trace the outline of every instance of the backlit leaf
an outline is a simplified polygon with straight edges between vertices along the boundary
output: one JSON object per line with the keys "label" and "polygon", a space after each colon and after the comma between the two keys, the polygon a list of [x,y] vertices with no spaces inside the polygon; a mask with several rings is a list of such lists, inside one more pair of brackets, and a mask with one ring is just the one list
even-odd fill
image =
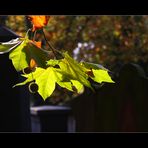
{"label": "backlit leaf", "polygon": [[34,80],[40,76],[45,70],[45,69],[39,67],[35,69],[35,71],[29,74],[27,74],[21,75],[27,79],[23,82],[17,84],[12,87],[14,87],[24,85]]}
{"label": "backlit leaf", "polygon": [[111,78],[108,73],[108,69],[104,68],[102,65],[86,62],[81,62],[81,66],[82,65],[86,68],[85,70],[87,71],[85,71],[88,76],[96,82],[101,83],[103,82],[114,83],[114,82]]}
{"label": "backlit leaf", "polygon": [[55,72],[54,72],[52,67],[50,67],[46,69],[40,68],[35,68],[37,69],[33,72],[29,74],[23,75],[21,75],[27,78],[24,82],[14,85],[16,86],[13,87],[17,86],[24,85],[34,80],[35,80],[35,82],[38,86],[38,92],[42,97],[44,100],[48,98],[53,92],[55,88],[55,84],[57,80],[57,78],[55,74]]}
{"label": "backlit leaf", "polygon": [[33,31],[34,31],[38,29],[41,29],[48,24],[48,23],[50,16],[44,16],[41,15],[37,16],[30,16],[28,17],[31,22],[33,26],[32,32]]}
{"label": "backlit leaf", "polygon": [[59,69],[55,68],[53,68],[54,74],[55,75],[57,84],[63,88],[65,88],[71,91],[73,91],[72,88],[72,84],[69,80],[69,79],[64,80],[66,79],[64,78],[65,76],[63,72],[62,73],[61,69],[57,68]]}
{"label": "backlit leaf", "polygon": [[49,66],[54,66],[59,64],[60,62],[60,60],[56,60],[50,59],[51,60],[47,61],[46,65]]}
{"label": "backlit leaf", "polygon": [[63,81],[60,81],[56,83],[63,88],[65,88],[69,90],[69,91],[73,91],[72,87],[72,83],[70,82]]}
{"label": "backlit leaf", "polygon": [[[35,67],[35,71],[32,72],[28,74],[22,75],[22,76],[26,77],[26,80],[24,82],[14,85],[17,86],[24,85],[28,83],[33,81],[37,84],[38,88],[38,92],[42,97],[44,100],[51,96],[55,88],[56,84],[57,84],[62,87],[74,92],[80,93],[84,90],[84,86],[86,86],[92,89],[93,90],[89,81],[88,80],[89,77],[95,81],[99,83],[105,82],[114,83],[109,75],[107,70],[101,69],[100,68],[100,67],[95,66],[92,64],[85,65],[81,63],[81,64],[76,61],[72,58],[66,53],[64,53],[64,58],[59,60],[53,60],[55,59],[48,60],[47,65],[50,66],[45,69],[40,67]],[[32,64],[33,66],[35,62],[34,59],[31,59],[31,63],[34,63]],[[59,67],[58,68],[54,68],[55,65],[59,65]]]}
{"label": "backlit leaf", "polygon": [[36,84],[38,84],[39,90],[38,89],[39,94],[43,97],[44,100],[48,98],[53,92],[55,88],[56,78],[53,71],[52,67],[47,68],[43,73],[42,72],[40,76],[36,78]]}
{"label": "backlit leaf", "polygon": [[12,61],[13,65],[17,71],[20,71],[25,68],[29,66],[29,65],[26,59],[26,54],[27,53],[23,52],[23,50],[27,45],[27,40],[24,40],[20,45],[15,48],[15,50],[12,50],[9,55],[9,59],[13,60]]}
{"label": "backlit leaf", "polygon": [[92,88],[90,83],[87,79],[88,77],[84,70],[84,67],[82,66],[76,61],[72,58],[66,53],[64,53],[65,58],[61,60],[61,63],[60,61],[59,65],[61,69],[70,79],[77,80],[84,85],[92,89],[93,90],[93,88]]}
{"label": "backlit leaf", "polygon": [[27,38],[25,38],[23,42],[13,50],[9,53],[9,58],[11,59],[14,66],[17,71],[20,71],[30,66],[31,59],[33,59],[37,66],[44,67],[45,69],[46,65],[46,60],[48,60],[48,53],[44,51],[40,48],[39,48],[35,45],[33,41],[32,41]]}
{"label": "backlit leaf", "polygon": [[99,70],[92,69],[94,76],[95,77],[91,77],[93,80],[99,83],[106,82],[110,83],[114,83],[114,82],[109,75],[107,71],[99,69]]}
{"label": "backlit leaf", "polygon": [[73,85],[73,87],[74,85],[77,90],[77,93],[83,92],[81,91],[85,89],[84,88],[83,83],[82,85],[79,81],[75,80],[71,80],[71,81]]}

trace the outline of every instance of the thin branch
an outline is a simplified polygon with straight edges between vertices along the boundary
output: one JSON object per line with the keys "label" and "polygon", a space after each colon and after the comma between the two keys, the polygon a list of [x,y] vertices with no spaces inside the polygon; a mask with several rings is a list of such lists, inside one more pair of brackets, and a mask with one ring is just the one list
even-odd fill
{"label": "thin branch", "polygon": [[49,49],[50,47],[56,59],[58,59],[55,52],[56,50],[47,39],[43,30],[42,28],[43,35],[45,40],[49,47]]}
{"label": "thin branch", "polygon": [[29,33],[30,31],[31,33],[31,29],[30,27],[27,31],[26,35],[25,36],[26,39]]}
{"label": "thin branch", "polygon": [[33,41],[35,41],[36,33],[38,31],[35,30],[33,37]]}

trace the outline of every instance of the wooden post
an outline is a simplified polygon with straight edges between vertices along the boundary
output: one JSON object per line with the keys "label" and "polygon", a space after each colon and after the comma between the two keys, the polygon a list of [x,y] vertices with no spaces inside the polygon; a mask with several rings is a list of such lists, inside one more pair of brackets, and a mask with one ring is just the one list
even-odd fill
{"label": "wooden post", "polygon": [[41,106],[31,107],[31,118],[32,128],[32,132],[75,132],[75,124],[74,119],[71,114],[71,108],[67,106],[53,106],[49,105],[47,106]]}

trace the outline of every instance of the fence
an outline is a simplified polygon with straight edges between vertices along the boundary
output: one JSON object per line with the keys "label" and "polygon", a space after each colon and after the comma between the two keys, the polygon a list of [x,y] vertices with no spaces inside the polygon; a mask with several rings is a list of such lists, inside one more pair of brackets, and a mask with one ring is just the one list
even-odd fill
{"label": "fence", "polygon": [[115,84],[106,84],[102,87],[97,90],[95,94],[87,90],[86,92],[71,102],[71,105],[76,122],[76,131],[79,132],[148,132],[148,81],[142,68],[135,64],[127,64],[122,67],[120,72]]}

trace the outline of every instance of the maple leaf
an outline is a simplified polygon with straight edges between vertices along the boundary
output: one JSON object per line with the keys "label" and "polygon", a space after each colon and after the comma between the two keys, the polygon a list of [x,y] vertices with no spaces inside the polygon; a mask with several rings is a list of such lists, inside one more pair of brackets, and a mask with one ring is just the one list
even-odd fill
{"label": "maple leaf", "polygon": [[34,41],[27,39],[29,38],[25,38],[24,41],[13,50],[9,53],[9,59],[13,60],[12,61],[12,63],[17,71],[20,71],[24,69],[29,67],[29,68],[33,69],[37,66],[45,68],[46,66],[46,60],[50,59],[49,58],[48,53],[47,53],[40,48],[38,47],[37,46]]}
{"label": "maple leaf", "polygon": [[33,26],[32,32],[33,30],[33,32],[38,29],[41,29],[48,24],[48,23],[50,16],[41,16],[43,15],[39,16],[41,15],[37,16],[31,16],[33,15],[29,16],[28,17],[28,18],[31,22]]}

